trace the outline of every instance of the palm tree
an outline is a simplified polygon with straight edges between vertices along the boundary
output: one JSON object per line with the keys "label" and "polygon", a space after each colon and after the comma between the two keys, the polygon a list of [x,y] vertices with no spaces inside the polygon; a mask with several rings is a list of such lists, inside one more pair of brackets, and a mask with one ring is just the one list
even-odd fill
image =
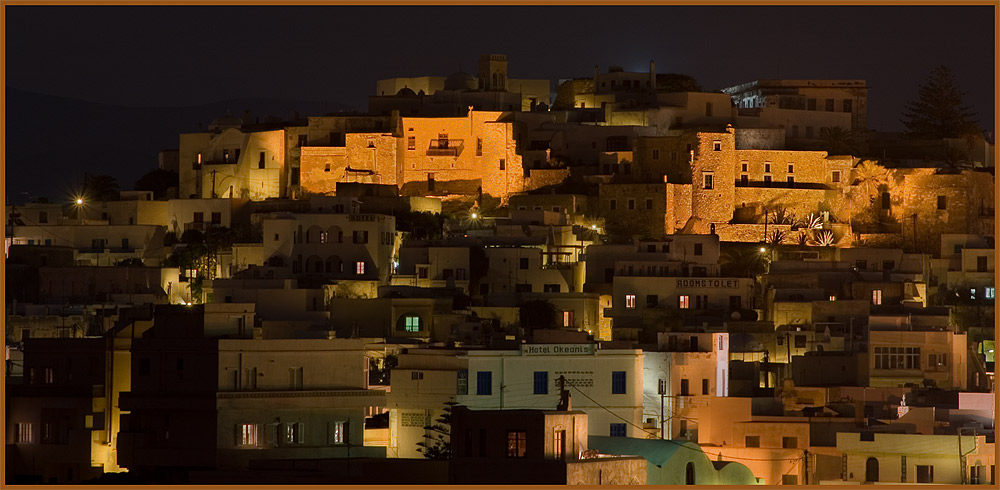
{"label": "palm tree", "polygon": [[83,186],[83,194],[88,200],[105,201],[120,200],[119,186],[115,178],[107,175],[85,175]]}
{"label": "palm tree", "polygon": [[859,152],[858,146],[853,134],[851,131],[838,126],[826,127],[820,128],[820,136],[823,146],[830,155],[842,155],[846,154],[853,155]]}
{"label": "palm tree", "polygon": [[871,213],[874,204],[880,192],[888,190],[894,183],[892,171],[873,160],[864,160],[854,168],[854,178],[849,196],[852,209],[852,216],[848,219],[853,220],[854,217],[863,212]]}
{"label": "palm tree", "polygon": [[766,258],[764,254],[760,252],[757,246],[752,244],[734,244],[720,256],[721,261],[722,274],[728,277],[753,277],[764,272],[766,263]]}

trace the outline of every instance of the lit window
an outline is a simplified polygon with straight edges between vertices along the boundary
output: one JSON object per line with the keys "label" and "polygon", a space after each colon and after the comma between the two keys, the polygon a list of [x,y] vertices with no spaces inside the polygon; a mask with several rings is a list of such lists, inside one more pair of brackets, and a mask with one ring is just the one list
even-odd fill
{"label": "lit window", "polygon": [[683,296],[679,296],[679,308],[682,309],[689,309],[690,307],[690,297],[687,295],[681,295]]}
{"label": "lit window", "polygon": [[878,289],[874,290],[872,290],[872,304],[875,305],[881,305],[882,303],[882,290]]}
{"label": "lit window", "polygon": [[421,324],[420,317],[416,316],[406,316],[404,319],[404,330],[408,332],[419,332],[421,328]]}
{"label": "lit window", "polygon": [[304,442],[304,423],[291,423],[286,425],[285,436],[285,441],[288,443],[300,444]]}
{"label": "lit window", "polygon": [[830,295],[829,297],[829,301],[836,301],[837,297],[834,295]]}
{"label": "lit window", "polygon": [[571,311],[563,311],[563,321],[564,327],[570,327],[574,326],[574,311],[570,310]]}
{"label": "lit window", "polygon": [[986,287],[985,290],[985,298],[988,299],[994,299],[995,295],[995,288],[993,287]]}
{"label": "lit window", "polygon": [[328,232],[321,232],[320,235],[320,243],[327,243],[328,241]]}
{"label": "lit window", "polygon": [[346,438],[345,436],[346,422],[341,421],[331,422],[330,433],[330,444],[343,444]]}
{"label": "lit window", "polygon": [[625,296],[625,307],[629,309],[632,309],[636,307],[636,300],[635,302],[636,296],[633,294],[629,294]]}
{"label": "lit window", "polygon": [[32,423],[17,423],[16,426],[15,443],[31,443],[33,435],[32,432]]}
{"label": "lit window", "polygon": [[363,275],[365,272],[365,262],[363,261],[357,261],[356,264],[356,275]]}
{"label": "lit window", "polygon": [[257,437],[257,433],[258,433],[256,424],[241,424],[241,430],[240,439],[241,441],[240,446],[256,446],[258,441]]}
{"label": "lit window", "polygon": [[971,288],[970,291],[970,298],[971,300],[975,300],[976,298],[976,290],[975,288]]}
{"label": "lit window", "polygon": [[507,433],[508,437],[508,444],[507,457],[512,458],[522,458],[526,457],[526,432],[516,432],[512,431]]}

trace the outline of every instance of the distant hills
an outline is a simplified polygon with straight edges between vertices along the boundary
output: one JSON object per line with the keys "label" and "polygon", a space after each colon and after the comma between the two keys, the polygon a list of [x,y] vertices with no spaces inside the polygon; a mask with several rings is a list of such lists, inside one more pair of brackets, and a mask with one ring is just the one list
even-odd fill
{"label": "distant hills", "polygon": [[267,98],[244,98],[186,107],[126,107],[42,94],[7,87],[5,103],[5,190],[7,203],[18,203],[43,196],[54,202],[68,199],[69,192],[82,182],[84,173],[109,175],[116,177],[122,190],[131,189],[138,178],[157,167],[157,153],[164,149],[177,148],[179,133],[203,131],[217,117],[228,114],[242,117],[247,110],[252,120],[263,120],[268,115],[290,120],[296,112],[301,117],[353,111],[351,107],[335,102],[304,101]]}

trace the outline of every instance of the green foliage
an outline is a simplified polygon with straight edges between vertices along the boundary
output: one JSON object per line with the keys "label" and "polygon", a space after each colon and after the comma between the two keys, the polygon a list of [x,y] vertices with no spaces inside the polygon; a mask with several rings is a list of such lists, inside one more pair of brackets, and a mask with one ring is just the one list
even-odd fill
{"label": "green foliage", "polygon": [[458,404],[454,401],[449,401],[445,403],[442,415],[435,420],[435,424],[424,427],[425,432],[424,437],[425,441],[416,442],[418,447],[417,451],[422,453],[425,458],[433,460],[448,460],[452,458],[451,433],[452,411]]}
{"label": "green foliage", "polygon": [[907,103],[901,122],[907,127],[906,134],[913,138],[929,139],[956,138],[969,131],[970,126],[975,126],[978,121],[971,119],[975,115],[970,106],[963,105],[963,93],[958,86],[953,74],[946,66],[937,66],[928,76],[924,83],[920,85],[917,99]]}
{"label": "green foliage", "polygon": [[721,272],[724,277],[742,277],[751,278],[766,272],[767,256],[759,250],[760,246],[756,244],[738,243],[732,244],[727,244],[727,248],[721,255]]}

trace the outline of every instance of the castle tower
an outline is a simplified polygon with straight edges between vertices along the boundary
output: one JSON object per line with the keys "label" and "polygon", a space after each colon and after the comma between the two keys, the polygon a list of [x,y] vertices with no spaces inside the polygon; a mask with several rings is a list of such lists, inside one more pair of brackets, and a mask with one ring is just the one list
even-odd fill
{"label": "castle tower", "polygon": [[488,54],[480,56],[478,78],[479,76],[479,89],[487,91],[507,91],[507,57],[503,54]]}

